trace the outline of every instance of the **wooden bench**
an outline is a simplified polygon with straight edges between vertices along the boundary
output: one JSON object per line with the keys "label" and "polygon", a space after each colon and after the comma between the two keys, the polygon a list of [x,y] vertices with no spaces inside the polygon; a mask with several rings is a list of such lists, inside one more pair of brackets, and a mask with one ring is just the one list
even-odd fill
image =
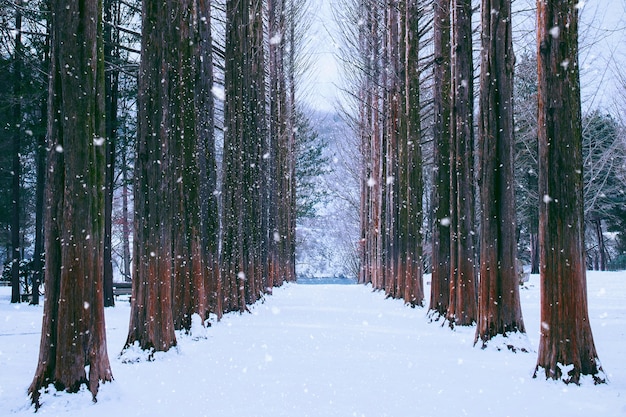
{"label": "wooden bench", "polygon": [[120,297],[118,296],[126,295],[131,296],[132,294],[132,283],[130,282],[119,282],[117,283],[113,283],[113,293],[115,298]]}

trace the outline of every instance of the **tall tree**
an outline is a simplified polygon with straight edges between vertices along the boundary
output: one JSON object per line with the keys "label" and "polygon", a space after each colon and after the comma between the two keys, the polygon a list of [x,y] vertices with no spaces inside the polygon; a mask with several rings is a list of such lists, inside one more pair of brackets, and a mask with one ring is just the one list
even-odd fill
{"label": "tall tree", "polygon": [[75,393],[85,383],[95,399],[101,381],[111,381],[112,375],[107,352],[102,291],[103,279],[103,262],[104,146],[104,70],[102,58],[101,2],[97,0],[81,0],[71,3],[55,0],[50,2],[52,19],[51,64],[51,86],[49,90],[48,133],[49,144],[46,232],[46,298],[38,366],[28,393],[37,406],[41,391],[50,384]]}
{"label": "tall tree", "polygon": [[142,17],[141,63],[139,71],[138,112],[138,131],[134,178],[134,226],[133,251],[134,255],[132,299],[129,330],[125,347],[132,346],[136,341],[143,350],[167,351],[177,344],[172,311],[172,229],[173,213],[172,192],[176,179],[171,176],[172,152],[169,139],[171,125],[170,98],[171,92],[177,82],[170,69],[169,55],[176,52],[169,31],[172,25],[173,1],[157,2],[143,1]]}
{"label": "tall tree", "polygon": [[223,311],[246,310],[246,305],[255,302],[265,290],[263,282],[267,245],[265,229],[268,220],[264,198],[266,191],[264,160],[267,127],[265,101],[265,77],[263,3],[259,0],[226,0],[225,92],[224,114],[225,134],[224,143],[222,199],[223,211],[222,263]]}
{"label": "tall tree", "polygon": [[117,33],[117,15],[115,8],[115,2],[111,0],[104,0],[104,27],[103,31],[104,41],[105,77],[106,138],[105,203],[104,221],[105,225],[104,248],[104,287],[103,292],[105,307],[114,306],[113,283],[112,235],[113,198],[115,181],[115,171],[117,124],[119,75],[119,69],[117,60],[119,37]]}
{"label": "tall tree", "polygon": [[580,91],[578,59],[578,2],[573,0],[557,2],[537,0],[537,40],[538,84],[539,190],[541,197],[539,223],[541,302],[541,329],[535,377],[542,368],[547,379],[562,379],[568,383],[579,383],[581,375],[591,375],[597,383],[604,381],[589,322],[588,313],[584,250],[582,141]]}
{"label": "tall tree", "polygon": [[451,259],[450,298],[447,315],[451,325],[472,325],[477,320],[477,287],[475,266],[474,227],[474,173],[473,78],[472,35],[472,0],[452,0],[451,69],[451,135],[450,158],[451,180],[450,192],[451,216]]}
{"label": "tall tree", "polygon": [[204,259],[206,271],[205,276],[208,308],[220,317],[222,311],[221,298],[219,259],[219,228],[217,174],[214,130],[215,122],[215,105],[212,91],[214,79],[213,52],[214,43],[211,28],[211,0],[198,0],[198,48],[195,55],[197,72],[196,74],[195,95],[197,119],[198,151],[200,179],[200,195],[202,246],[205,252]]}
{"label": "tall tree", "polygon": [[[172,116],[168,148],[172,153],[172,175],[175,180],[172,201],[174,205],[172,252],[173,266],[173,312],[175,329],[191,330],[193,314],[198,314],[202,320],[208,318],[208,276],[207,253],[203,245],[205,234],[202,229],[201,181],[208,180],[201,173],[201,165],[214,163],[200,160],[207,157],[206,140],[200,130],[208,128],[213,120],[199,120],[202,110],[197,108],[197,103],[207,103],[211,94],[210,83],[212,79],[204,80],[200,78],[212,75],[200,67],[204,59],[211,60],[211,55],[203,56],[199,54],[208,50],[208,45],[202,45],[208,40],[200,39],[200,34],[210,33],[207,29],[201,27],[210,25],[208,1],[186,0],[172,2],[172,15],[177,19],[170,24],[169,33],[173,49],[168,61],[173,71],[168,104]],[[217,211],[206,215],[217,217]]]}
{"label": "tall tree", "polygon": [[433,135],[434,141],[433,150],[433,157],[435,166],[433,194],[432,201],[434,219],[433,223],[432,252],[432,274],[429,310],[432,318],[446,317],[450,296],[450,252],[451,248],[450,235],[450,182],[450,90],[451,86],[450,61],[450,0],[435,0],[434,7],[433,29],[434,35],[434,63],[433,70],[434,74],[433,91],[434,112]]}
{"label": "tall tree", "polygon": [[516,237],[515,206],[513,102],[513,91],[514,57],[512,39],[511,0],[483,0],[481,7],[482,36],[480,90],[479,152],[481,212],[480,233],[480,272],[478,318],[475,342],[480,339],[484,345],[495,336],[517,331],[524,332],[519,293],[519,281],[516,269],[517,252]]}
{"label": "tall tree", "polygon": [[22,85],[22,62],[23,58],[22,53],[22,13],[21,9],[22,5],[20,0],[18,0],[15,9],[15,27],[16,33],[13,54],[13,124],[12,147],[12,206],[11,239],[12,252],[11,257],[12,266],[11,283],[12,288],[11,303],[20,303],[20,263],[21,255],[20,248],[21,234],[20,230],[21,210],[21,165],[22,107],[21,103]]}

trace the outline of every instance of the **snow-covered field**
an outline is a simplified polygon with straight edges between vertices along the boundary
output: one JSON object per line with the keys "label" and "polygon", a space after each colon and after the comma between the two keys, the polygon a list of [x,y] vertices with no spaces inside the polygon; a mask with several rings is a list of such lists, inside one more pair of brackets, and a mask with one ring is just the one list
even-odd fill
{"label": "snow-covered field", "polygon": [[[454,331],[437,323],[429,323],[424,308],[411,309],[361,285],[286,285],[252,308],[252,314],[230,314],[207,330],[205,339],[195,340],[189,336],[179,336],[179,351],[160,355],[153,362],[123,363],[118,356],[126,337],[129,312],[128,303],[122,302],[106,311],[108,344],[115,382],[102,386],[95,405],[87,391],[77,394],[55,393],[42,396],[41,415],[106,417],[131,416],[238,416],[297,416],[570,416],[601,417],[626,416],[626,272],[606,273],[589,272],[588,276],[590,319],[600,359],[609,379],[609,384],[595,386],[586,378],[580,387],[532,377],[537,353],[516,353],[473,347],[474,328],[458,328]],[[9,288],[0,288],[0,415],[22,416],[34,413],[25,394],[37,362],[42,307],[9,304]],[[528,344],[533,350],[537,349],[539,322],[539,289],[537,276],[532,276],[527,288],[522,290],[523,313],[528,332]]]}

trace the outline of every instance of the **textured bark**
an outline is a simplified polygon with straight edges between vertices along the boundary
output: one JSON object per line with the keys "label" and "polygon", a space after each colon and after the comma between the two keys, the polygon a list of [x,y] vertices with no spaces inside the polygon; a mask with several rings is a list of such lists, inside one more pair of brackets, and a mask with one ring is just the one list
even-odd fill
{"label": "textured bark", "polygon": [[[115,178],[115,171],[117,126],[118,88],[119,71],[116,64],[105,70],[105,89],[106,141],[105,195],[104,218],[105,227],[104,244],[104,292],[103,292],[105,307],[114,307],[112,251],[112,225],[113,197]],[[104,50],[105,62],[116,63],[117,53],[114,44],[118,42],[113,29],[114,24],[113,17],[114,13],[113,0],[104,0],[104,20],[108,23],[104,27]]]}
{"label": "textured bark", "polygon": [[432,202],[434,215],[432,245],[432,272],[429,314],[435,319],[446,316],[450,297],[450,251],[451,247],[450,236],[450,185],[451,181],[450,172],[450,87],[451,83],[450,66],[450,0],[436,0],[434,7],[433,29],[434,33],[434,63],[433,102],[435,118],[433,128],[434,145],[433,158],[435,163],[434,182]]}
{"label": "textured bark", "polygon": [[219,239],[219,224],[218,207],[217,172],[215,154],[214,121],[214,98],[211,90],[213,86],[213,48],[210,13],[211,5],[210,0],[198,0],[198,30],[199,42],[196,56],[197,78],[195,88],[196,109],[197,119],[199,163],[200,177],[200,195],[202,239],[202,247],[204,252],[205,272],[205,290],[207,294],[207,309],[221,317],[221,299],[220,274],[218,261]]}
{"label": "textured bark", "polygon": [[198,67],[201,41],[199,24],[202,24],[198,0],[186,0],[171,2],[172,14],[176,19],[170,24],[169,35],[173,46],[170,58],[172,76],[175,81],[170,88],[171,127],[169,139],[173,163],[172,174],[175,179],[173,194],[174,212],[172,237],[173,281],[173,314],[175,329],[190,330],[192,314],[198,314],[203,320],[208,318],[208,304],[206,282],[207,267],[206,252],[203,248],[202,217],[200,195],[201,191],[200,158],[202,148],[196,103],[200,97],[212,94],[205,81],[204,88],[198,88],[201,81]]}
{"label": "textured bark", "polygon": [[266,206],[263,201],[266,190],[264,180],[264,150],[266,130],[265,105],[265,81],[262,2],[258,0],[228,0],[226,4],[226,33],[225,82],[226,98],[224,112],[225,125],[223,197],[223,234],[222,259],[223,311],[246,311],[246,305],[255,302],[265,290],[263,283],[267,250],[266,234],[263,228],[267,219],[264,212]]}
{"label": "textured bark", "polygon": [[153,2],[144,2],[142,14],[143,35],[141,49],[142,53],[139,76],[138,107],[138,131],[134,178],[134,197],[133,284],[129,331],[125,348],[137,343],[143,350],[166,351],[176,345],[172,312],[172,261],[171,257],[173,206],[171,199],[175,179],[171,176],[172,153],[168,139],[171,126],[168,122],[171,116],[169,104],[171,84],[176,82],[168,71],[167,54],[174,47],[166,34],[172,19],[170,5]]}
{"label": "textured bark", "polygon": [[516,243],[514,157],[513,98],[513,76],[515,59],[513,54],[511,12],[511,0],[482,0],[482,34],[479,147],[481,213],[480,246],[480,272],[478,318],[475,343],[480,339],[484,345],[495,336],[517,331],[524,332],[519,293],[519,280],[516,269],[517,250]]}
{"label": "textured bark", "polygon": [[452,0],[452,52],[451,56],[452,88],[451,123],[451,198],[451,224],[452,229],[451,249],[450,301],[448,307],[447,316],[451,324],[462,325],[471,325],[476,322],[477,317],[476,274],[474,260],[474,174],[473,161],[474,145],[473,122],[473,72],[472,49],[472,30],[471,21],[472,7],[471,0]]}
{"label": "textured bark", "polygon": [[403,245],[406,267],[404,291],[404,301],[412,306],[423,305],[424,297],[422,261],[423,248],[422,243],[422,229],[423,215],[422,198],[423,192],[421,134],[421,118],[419,53],[420,45],[419,24],[421,13],[418,0],[407,0],[404,5],[404,40],[403,45],[405,52],[404,61],[405,91],[404,112],[406,119],[405,142],[403,148],[407,152],[402,159],[401,176],[403,180],[402,192],[405,196],[400,199],[406,206],[406,220],[403,225],[405,241]]}
{"label": "textured bark", "polygon": [[38,405],[40,390],[53,383],[56,388],[76,392],[85,383],[95,398],[101,381],[111,381],[112,376],[107,353],[102,290],[103,282],[103,262],[104,148],[104,77],[101,32],[101,2],[85,0],[70,3],[58,0],[51,2],[52,22],[51,85],[49,89],[48,133],[49,145],[46,232],[46,299],[38,367],[29,390],[33,402]]}
{"label": "textured bark", "polygon": [[[577,2],[572,0],[557,2],[538,0],[537,40],[539,125],[539,193],[541,197],[539,224],[541,303],[541,331],[535,377],[542,369],[548,379],[562,379],[566,382],[579,383],[581,375],[593,375],[595,382],[604,382],[603,374],[593,340],[588,314],[585,260],[583,209],[582,139],[578,55],[578,23]],[[562,370],[570,366],[565,375]]]}

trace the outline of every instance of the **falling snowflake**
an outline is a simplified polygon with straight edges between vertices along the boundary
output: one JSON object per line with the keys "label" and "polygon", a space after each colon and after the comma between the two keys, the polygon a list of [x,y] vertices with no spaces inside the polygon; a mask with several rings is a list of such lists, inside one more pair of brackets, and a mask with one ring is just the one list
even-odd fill
{"label": "falling snowflake", "polygon": [[550,35],[555,39],[556,39],[559,37],[560,33],[560,28],[557,26],[553,26],[549,31]]}
{"label": "falling snowflake", "polygon": [[277,45],[281,43],[282,41],[282,34],[278,33],[275,34],[275,35],[271,37],[269,41],[270,45]]}

